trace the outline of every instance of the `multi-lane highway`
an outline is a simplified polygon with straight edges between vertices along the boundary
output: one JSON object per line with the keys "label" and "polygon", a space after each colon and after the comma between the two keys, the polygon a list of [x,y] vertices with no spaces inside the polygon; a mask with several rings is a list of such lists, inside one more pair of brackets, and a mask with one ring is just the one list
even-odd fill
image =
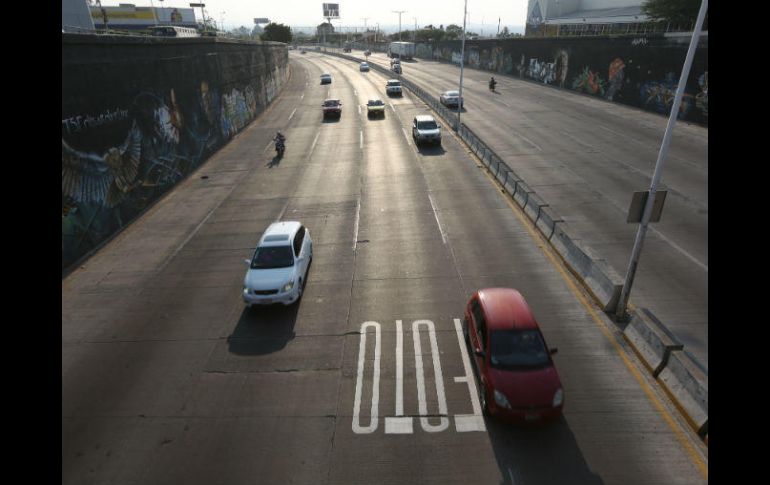
{"label": "multi-lane highway", "polygon": [[[570,234],[587,244],[609,263],[621,277],[625,276],[638,225],[625,222],[633,192],[648,190],[667,122],[666,117],[563,90],[546,88],[539,84],[508,76],[498,76],[497,94],[488,92],[489,72],[465,69],[463,93],[468,109],[461,114],[463,122],[482,138],[568,225]],[[631,304],[651,309],[703,365],[708,367],[708,128],[679,121],[674,131],[659,189],[668,191],[661,222],[650,225],[632,291]],[[438,98],[440,91],[459,88],[459,67],[443,63],[420,59],[403,63],[404,76]],[[369,61],[388,67],[389,63],[385,54],[375,52]],[[363,52],[355,51],[351,54],[363,58]]]}
{"label": "multi-lane highway", "polygon": [[[444,126],[442,148],[417,148],[410,137],[411,118],[429,111],[416,97],[388,98],[384,92],[385,78],[376,72],[360,73],[356,64],[312,52],[302,55],[295,51],[290,55],[291,79],[270,108],[197,171],[62,282],[62,483],[113,483],[481,483],[552,484],[707,483],[708,452],[642,367],[608,318],[597,309],[513,202],[498,190],[482,166]],[[514,427],[481,417],[474,403],[475,388],[459,326],[466,300],[475,289],[492,286],[517,287],[527,299],[550,346],[560,349],[554,357],[565,389],[564,419],[543,427]],[[314,255],[303,299],[295,306],[245,309],[240,295],[248,258],[265,227],[278,219],[302,221],[313,237]],[[469,116],[484,117],[494,103],[482,100],[480,91],[466,94]],[[322,120],[321,103],[327,97],[340,98],[344,107],[340,120]],[[364,103],[376,95],[388,103],[384,119],[367,119]],[[271,140],[278,129],[288,137],[284,158],[274,160]],[[532,146],[567,152],[562,140],[549,143],[527,131]],[[603,104],[580,98],[584,110],[607,111]],[[322,71],[333,75],[331,85],[318,84]],[[513,87],[513,81],[501,81],[500,91]],[[522,90],[548,89],[524,84]],[[471,103],[482,103],[474,115]]]}

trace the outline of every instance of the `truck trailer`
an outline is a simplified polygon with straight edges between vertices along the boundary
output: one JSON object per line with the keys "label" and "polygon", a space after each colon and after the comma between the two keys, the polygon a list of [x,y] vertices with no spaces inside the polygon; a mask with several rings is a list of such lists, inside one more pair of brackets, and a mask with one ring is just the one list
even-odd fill
{"label": "truck trailer", "polygon": [[389,46],[388,54],[390,58],[411,59],[415,56],[416,51],[415,44],[411,42],[391,42]]}

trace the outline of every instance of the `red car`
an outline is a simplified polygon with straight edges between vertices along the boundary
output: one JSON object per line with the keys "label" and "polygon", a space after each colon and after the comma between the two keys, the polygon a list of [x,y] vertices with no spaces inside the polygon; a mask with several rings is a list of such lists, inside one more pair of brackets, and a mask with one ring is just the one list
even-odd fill
{"label": "red car", "polygon": [[465,313],[465,336],[473,354],[479,385],[480,402],[484,413],[516,421],[543,421],[559,417],[562,413],[564,394],[561,382],[551,356],[557,352],[556,347],[549,350],[532,312],[523,297],[518,291],[508,288],[490,288],[477,291],[468,302]]}

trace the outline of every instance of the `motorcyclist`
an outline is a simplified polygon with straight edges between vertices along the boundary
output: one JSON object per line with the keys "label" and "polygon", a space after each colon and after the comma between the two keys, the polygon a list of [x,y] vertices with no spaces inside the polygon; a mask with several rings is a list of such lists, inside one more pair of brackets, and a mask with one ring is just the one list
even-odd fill
{"label": "motorcyclist", "polygon": [[490,80],[489,83],[489,89],[493,91],[495,90],[495,87],[497,83],[493,76]]}
{"label": "motorcyclist", "polygon": [[282,153],[285,147],[285,142],[286,138],[285,137],[281,132],[277,132],[277,133],[274,139],[276,151],[280,153]]}

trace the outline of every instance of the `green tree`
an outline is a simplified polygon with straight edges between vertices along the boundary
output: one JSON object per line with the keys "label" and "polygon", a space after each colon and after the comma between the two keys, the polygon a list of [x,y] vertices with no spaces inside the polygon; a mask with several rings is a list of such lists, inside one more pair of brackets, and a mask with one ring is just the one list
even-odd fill
{"label": "green tree", "polygon": [[497,37],[500,38],[508,38],[512,37],[512,35],[509,30],[507,26],[505,26],[501,32],[497,34]]}
{"label": "green tree", "polygon": [[292,33],[290,27],[283,24],[271,23],[264,26],[264,31],[260,37],[264,41],[271,41],[289,43],[292,41]]}
{"label": "green tree", "polygon": [[[651,21],[660,22],[667,22],[679,26],[694,24],[701,5],[701,0],[647,0],[641,7],[643,13],[649,17]],[[704,30],[707,30],[707,16],[704,22]]]}
{"label": "green tree", "polygon": [[462,37],[462,27],[454,24],[449,24],[445,29],[445,39],[450,40],[457,39]]}
{"label": "green tree", "polygon": [[252,39],[251,32],[247,27],[242,26],[238,28],[232,30],[228,33],[234,38],[239,39]]}

